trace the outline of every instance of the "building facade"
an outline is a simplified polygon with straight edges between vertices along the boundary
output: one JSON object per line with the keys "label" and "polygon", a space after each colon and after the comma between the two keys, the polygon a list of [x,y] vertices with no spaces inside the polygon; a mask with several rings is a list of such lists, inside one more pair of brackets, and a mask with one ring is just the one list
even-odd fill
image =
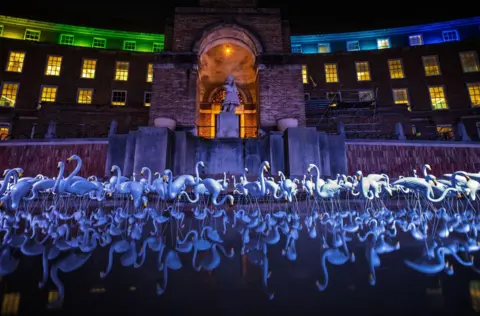
{"label": "building facade", "polygon": [[240,120],[240,137],[258,137],[264,131],[277,129],[279,120],[290,117],[300,125],[335,132],[341,122],[349,138],[398,138],[400,125],[407,137],[432,139],[458,137],[461,125],[472,139],[477,141],[480,127],[480,77],[478,56],[480,33],[480,17],[432,24],[374,31],[315,35],[291,35],[288,22],[283,20],[279,10],[258,8],[256,1],[225,1],[201,0],[196,8],[177,8],[165,27],[165,34],[148,34],[79,27],[0,16],[0,121],[2,133],[12,138],[42,138],[46,135],[60,137],[101,137],[107,134],[112,121],[117,121],[119,133],[124,133],[142,126],[169,126],[181,130],[190,130],[196,135],[207,138],[215,138],[215,119],[220,110],[224,95],[223,84],[227,75],[232,75],[238,87],[241,106],[236,110]]}

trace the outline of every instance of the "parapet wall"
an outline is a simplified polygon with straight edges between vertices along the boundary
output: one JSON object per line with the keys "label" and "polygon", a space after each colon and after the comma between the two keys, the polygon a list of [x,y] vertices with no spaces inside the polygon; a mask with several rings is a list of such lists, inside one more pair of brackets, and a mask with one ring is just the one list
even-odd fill
{"label": "parapet wall", "polygon": [[[437,141],[400,141],[346,140],[346,159],[349,175],[361,169],[365,174],[386,172],[393,177],[401,175],[411,175],[414,168],[420,171],[423,164],[427,163],[431,165],[433,174],[439,175],[457,170],[474,171],[480,171],[480,143],[473,143]],[[97,175],[101,177],[109,173],[105,165],[118,164],[118,156],[108,161],[109,151],[109,139],[71,139],[69,140],[41,141],[0,141],[0,171],[11,168],[20,167],[24,169],[25,176],[33,176],[37,174],[43,174],[50,177],[56,176],[58,172],[57,167],[58,161],[64,161],[73,154],[79,155],[83,161],[83,166],[80,172],[81,176]],[[234,155],[247,155],[236,160],[226,157],[217,167],[227,163],[238,163],[243,164],[253,171],[262,159],[271,159],[272,173],[276,174],[278,170],[287,170],[284,159],[289,157],[284,151],[285,142],[280,132],[276,134],[269,135],[269,139],[232,142],[224,146],[238,148]],[[212,159],[215,155],[213,143],[207,146],[203,143],[209,141],[197,140],[177,141],[182,138],[175,132],[176,143],[172,145],[172,157],[164,164],[169,165],[176,175],[181,174],[183,169],[188,173],[194,173],[193,167],[197,158],[207,160]],[[331,165],[339,162],[333,155],[329,160]],[[72,172],[74,165],[66,165],[66,173]],[[320,158],[323,162],[322,143],[319,143]],[[205,149],[203,154],[197,155],[192,151],[200,151],[199,147]],[[320,168],[325,175],[328,167]],[[243,167],[231,171],[237,174]],[[304,154],[307,148],[305,148],[298,155]],[[298,152],[299,148],[290,148]],[[114,150],[110,155],[116,155]],[[227,149],[222,147],[222,151]]]}

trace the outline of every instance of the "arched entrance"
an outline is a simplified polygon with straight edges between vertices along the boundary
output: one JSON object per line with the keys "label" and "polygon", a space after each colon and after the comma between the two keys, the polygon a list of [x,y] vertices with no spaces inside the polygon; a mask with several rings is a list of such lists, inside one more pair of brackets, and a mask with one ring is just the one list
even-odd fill
{"label": "arched entrance", "polygon": [[261,45],[253,38],[251,34],[237,26],[224,26],[215,28],[209,32],[204,32],[202,39],[197,42],[193,49],[199,54],[199,74],[197,86],[197,121],[198,135],[207,138],[215,138],[216,122],[215,116],[220,113],[223,100],[225,96],[223,85],[227,76],[231,75],[234,79],[238,89],[241,106],[237,108],[236,113],[240,118],[240,137],[245,138],[257,137],[258,133],[258,116],[259,118],[255,60],[258,52],[262,50]]}

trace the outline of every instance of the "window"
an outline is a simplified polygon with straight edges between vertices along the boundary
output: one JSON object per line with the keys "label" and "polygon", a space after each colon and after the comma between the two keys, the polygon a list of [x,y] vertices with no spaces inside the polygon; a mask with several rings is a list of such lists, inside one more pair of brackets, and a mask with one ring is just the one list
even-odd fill
{"label": "window", "polygon": [[444,138],[448,139],[452,139],[453,137],[453,130],[451,125],[438,125],[436,126],[437,132],[438,134]]}
{"label": "window", "polygon": [[40,39],[41,31],[29,29],[26,29],[25,32],[24,36],[24,40],[39,41]]}
{"label": "window", "polygon": [[472,106],[480,106],[480,83],[468,83],[467,86],[469,93],[471,101]]}
{"label": "window", "polygon": [[123,81],[127,81],[128,79],[129,62],[123,62],[117,61],[116,64],[115,80]]}
{"label": "window", "polygon": [[467,52],[460,52],[460,57],[462,68],[464,73],[472,72],[476,72],[479,71],[479,65],[477,53],[474,51],[469,51]]}
{"label": "window", "polygon": [[136,49],[136,42],[134,41],[124,41],[123,44],[123,49],[126,50],[131,51],[135,51]]}
{"label": "window", "polygon": [[377,39],[377,45],[378,49],[381,49],[390,48],[390,39],[388,38],[385,38],[381,39]]}
{"label": "window", "polygon": [[357,79],[359,81],[367,81],[371,80],[369,66],[369,62],[356,62],[355,65],[356,65]]}
{"label": "window", "polygon": [[334,82],[338,82],[338,75],[337,68],[337,64],[325,64],[325,71],[326,81],[327,83]]}
{"label": "window", "polygon": [[447,101],[445,95],[444,87],[442,86],[431,86],[433,87],[429,87],[429,92],[433,109],[436,110],[444,109],[448,109],[448,106]]}
{"label": "window", "polygon": [[0,140],[7,140],[9,135],[10,128],[9,125],[0,124]]}
{"label": "window", "polygon": [[390,75],[391,79],[401,79],[405,78],[403,67],[403,64],[401,59],[391,59],[393,60],[388,60],[388,63]]}
{"label": "window", "polygon": [[77,103],[82,104],[90,104],[92,103],[93,95],[93,89],[83,88],[79,88],[77,94]]}
{"label": "window", "polygon": [[153,80],[153,64],[149,63],[148,65],[147,72],[147,82],[152,82]]}
{"label": "window", "polygon": [[308,80],[307,67],[306,65],[302,65],[302,78],[303,84],[308,84]]}
{"label": "window", "polygon": [[40,102],[55,102],[56,98],[57,90],[58,88],[55,86],[42,86],[41,89]]}
{"label": "window", "polygon": [[96,66],[96,64],[97,60],[93,59],[83,59],[82,66],[81,78],[86,78],[91,79],[95,78]]}
{"label": "window", "polygon": [[127,91],[123,90],[113,90],[112,93],[112,97],[111,104],[114,105],[118,106],[122,106],[126,105],[127,97]]}
{"label": "window", "polygon": [[360,49],[359,45],[359,41],[350,41],[348,42],[347,43],[347,51],[359,51]]}
{"label": "window", "polygon": [[328,43],[319,43],[318,46],[318,53],[329,53],[330,51],[330,44]]}
{"label": "window", "polygon": [[15,105],[19,85],[18,83],[14,83],[4,82],[2,85],[1,93],[0,98],[0,106],[7,106],[14,107]]}
{"label": "window", "polygon": [[48,56],[47,60],[47,64],[45,72],[45,75],[52,76],[59,76],[60,74],[62,60],[62,56]]}
{"label": "window", "polygon": [[458,41],[459,39],[458,33],[457,30],[445,30],[447,31],[443,31],[442,34],[444,42],[454,41]]}
{"label": "window", "polygon": [[65,45],[74,45],[74,35],[68,34],[61,34],[59,43]]}
{"label": "window", "polygon": [[439,75],[441,74],[438,59],[438,57],[434,55],[435,56],[423,56],[422,58],[426,76],[432,76]]}
{"label": "window", "polygon": [[397,88],[392,90],[393,94],[393,99],[395,104],[406,105],[410,105],[409,100],[408,94],[408,90],[405,88]]}
{"label": "window", "polygon": [[153,43],[153,47],[152,51],[155,53],[163,51],[164,45],[161,43]]}
{"label": "window", "polygon": [[374,99],[373,95],[373,91],[371,90],[359,90],[358,93],[360,102],[373,101]]}
{"label": "window", "polygon": [[92,47],[95,48],[106,48],[106,39],[102,38],[94,37],[92,43]]}
{"label": "window", "polygon": [[9,55],[9,57],[6,71],[11,72],[16,72],[21,73],[22,71],[25,58],[25,52],[11,51]]}
{"label": "window", "polygon": [[4,35],[3,34],[4,26],[2,25],[0,25],[0,36]]}
{"label": "window", "polygon": [[301,45],[292,45],[291,51],[293,52],[291,53],[302,53],[302,49]]}
{"label": "window", "polygon": [[149,107],[151,106],[151,102],[152,92],[145,92],[144,97],[144,104],[145,106]]}
{"label": "window", "polygon": [[416,35],[413,35],[409,36],[409,42],[410,46],[414,46],[423,45],[423,36],[420,34]]}

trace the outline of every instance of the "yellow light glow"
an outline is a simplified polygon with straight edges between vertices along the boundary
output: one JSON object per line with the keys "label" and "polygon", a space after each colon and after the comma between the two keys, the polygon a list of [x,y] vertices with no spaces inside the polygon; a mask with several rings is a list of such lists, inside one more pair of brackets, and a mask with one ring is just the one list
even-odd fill
{"label": "yellow light glow", "polygon": [[232,50],[230,46],[228,44],[225,48],[225,52],[227,55],[231,54]]}

